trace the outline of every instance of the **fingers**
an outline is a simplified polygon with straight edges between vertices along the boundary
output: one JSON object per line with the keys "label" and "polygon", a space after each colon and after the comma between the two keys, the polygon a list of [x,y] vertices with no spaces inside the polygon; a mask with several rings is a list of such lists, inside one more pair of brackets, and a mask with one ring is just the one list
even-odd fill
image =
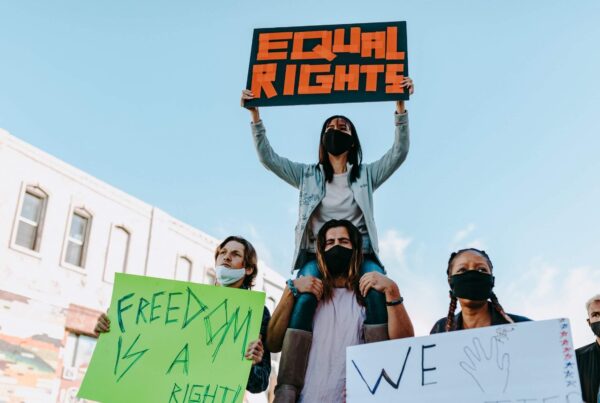
{"label": "fingers", "polygon": [[110,321],[107,315],[106,314],[102,314],[98,319],[94,331],[96,334],[109,332],[110,330]]}
{"label": "fingers", "polygon": [[245,356],[248,359],[253,361],[253,366],[261,362],[263,357],[264,352],[264,348],[261,339],[249,343]]}
{"label": "fingers", "polygon": [[297,278],[294,282],[295,287],[297,288],[299,292],[304,293],[312,293],[319,300],[321,299],[323,292],[323,285],[321,280],[311,276]]}
{"label": "fingers", "polygon": [[414,92],[414,85],[412,79],[409,77],[404,77],[402,84],[403,87],[408,89],[409,90],[409,94],[412,95]]}

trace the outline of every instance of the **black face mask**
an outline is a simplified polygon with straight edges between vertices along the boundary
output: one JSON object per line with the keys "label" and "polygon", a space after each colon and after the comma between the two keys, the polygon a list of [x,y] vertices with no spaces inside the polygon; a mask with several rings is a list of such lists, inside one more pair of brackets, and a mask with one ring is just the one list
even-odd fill
{"label": "black face mask", "polygon": [[494,278],[492,275],[473,270],[471,270],[464,273],[451,276],[449,282],[452,294],[457,297],[477,301],[486,301],[491,295],[494,284]]}
{"label": "black face mask", "polygon": [[330,274],[334,277],[348,273],[350,263],[352,256],[353,251],[340,245],[337,245],[324,252],[324,260],[328,270]]}
{"label": "black face mask", "polygon": [[600,337],[600,322],[595,322],[590,324],[591,329],[596,336],[599,337]]}
{"label": "black face mask", "polygon": [[324,139],[324,145],[327,152],[335,156],[338,156],[349,150],[353,146],[354,142],[353,137],[344,132],[334,129],[328,129],[325,134]]}

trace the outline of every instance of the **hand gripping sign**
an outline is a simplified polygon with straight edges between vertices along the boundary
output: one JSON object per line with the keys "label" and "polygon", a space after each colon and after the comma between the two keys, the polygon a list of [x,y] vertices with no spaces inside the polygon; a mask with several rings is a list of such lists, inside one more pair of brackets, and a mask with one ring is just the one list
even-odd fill
{"label": "hand gripping sign", "polygon": [[423,337],[396,340],[350,347],[346,350],[347,403],[368,402],[402,402],[521,403],[582,403],[580,385],[568,320],[558,319],[535,322],[526,322],[444,333]]}
{"label": "hand gripping sign", "polygon": [[251,364],[244,356],[248,343],[258,338],[265,297],[264,293],[117,273],[109,313],[111,332],[100,335],[78,396],[104,402],[182,403],[207,401],[239,403],[243,398]]}
{"label": "hand gripping sign", "polygon": [[249,102],[247,106],[269,106],[303,104],[358,102],[408,99],[408,93],[401,85],[403,78],[408,75],[406,27],[405,21],[404,22],[375,23],[255,29],[253,39],[247,86],[254,93],[255,99]]}

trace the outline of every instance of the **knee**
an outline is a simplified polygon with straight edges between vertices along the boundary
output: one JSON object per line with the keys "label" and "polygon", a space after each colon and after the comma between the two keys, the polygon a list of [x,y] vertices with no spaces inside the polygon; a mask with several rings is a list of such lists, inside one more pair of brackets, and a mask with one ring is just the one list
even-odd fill
{"label": "knee", "polygon": [[311,276],[315,277],[320,278],[322,277],[320,273],[318,267],[317,262],[316,260],[312,260],[308,262],[303,266],[303,267],[299,269],[297,276],[298,277],[307,276]]}
{"label": "knee", "polygon": [[372,272],[376,272],[385,275],[385,271],[381,265],[370,259],[365,259],[362,264],[361,269],[361,275],[363,275]]}

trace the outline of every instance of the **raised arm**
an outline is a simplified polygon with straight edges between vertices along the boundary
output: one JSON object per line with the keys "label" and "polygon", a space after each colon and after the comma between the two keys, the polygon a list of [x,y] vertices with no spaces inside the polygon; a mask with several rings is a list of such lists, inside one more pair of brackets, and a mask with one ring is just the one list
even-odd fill
{"label": "raised arm", "polygon": [[403,301],[398,287],[396,283],[385,275],[375,272],[371,272],[362,276],[359,285],[362,296],[366,296],[367,292],[372,288],[385,294],[387,306],[388,322],[388,335],[389,339],[395,339],[409,337],[414,337],[414,329],[410,318],[402,302]]}
{"label": "raised arm", "polygon": [[[283,341],[291,316],[295,301],[295,297],[286,285],[282,296],[270,320],[267,333],[266,346],[272,352],[276,353],[281,351]],[[294,286],[300,293],[304,293],[309,292],[313,294],[320,300],[323,290],[322,284],[321,280],[311,276],[305,276],[293,280]]]}
{"label": "raised arm", "polygon": [[255,146],[259,159],[263,166],[294,187],[299,188],[303,172],[306,164],[294,162],[277,154],[270,145],[266,135],[266,130],[262,121],[257,107],[246,107],[245,102],[254,98],[250,90],[242,90],[241,105],[250,111],[252,120],[251,127]]}
{"label": "raised arm", "polygon": [[[380,159],[367,165],[367,169],[369,169],[373,185],[373,189],[376,189],[395,172],[404,161],[408,153],[409,147],[409,132],[407,111],[405,109],[404,101],[396,101],[395,122],[395,136],[393,145]],[[411,95],[414,91],[414,86],[412,80],[406,76],[403,82],[403,86],[408,90]]]}

